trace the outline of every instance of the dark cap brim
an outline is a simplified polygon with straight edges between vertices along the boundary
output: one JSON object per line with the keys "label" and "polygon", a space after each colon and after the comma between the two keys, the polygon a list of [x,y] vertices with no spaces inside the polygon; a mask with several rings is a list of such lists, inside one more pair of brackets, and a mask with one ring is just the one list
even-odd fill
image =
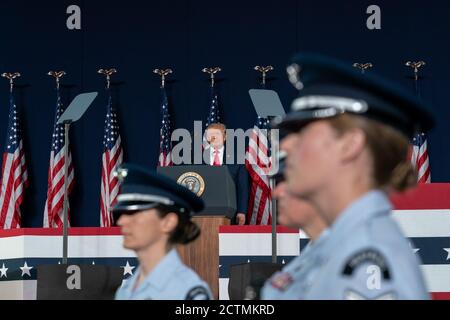
{"label": "dark cap brim", "polygon": [[290,113],[285,116],[281,121],[271,123],[274,129],[278,129],[282,131],[286,134],[298,131],[311,122],[327,118],[321,118],[315,117],[313,111],[300,111],[298,112]]}
{"label": "dark cap brim", "polygon": [[160,204],[156,203],[118,203],[110,210],[113,212],[132,211],[141,211],[151,209],[156,207]]}
{"label": "dark cap brim", "polygon": [[[426,104],[416,95],[402,87],[398,83],[392,82],[373,73],[362,74],[349,63],[316,54],[301,53],[293,58],[291,66],[297,66],[297,73],[291,78],[304,86],[298,94],[303,101],[297,101],[296,109],[291,106],[291,112],[278,124],[277,128],[284,128],[292,131],[297,130],[309,122],[318,118],[304,113],[309,109],[318,107],[325,108],[335,108],[352,114],[364,116],[391,126],[411,137],[418,132],[426,132],[434,127],[436,117]],[[324,98],[337,98],[352,99],[358,102],[362,101],[366,104],[367,109],[352,110],[352,105],[339,106],[339,101],[327,106],[325,101],[319,101]],[[319,116],[323,119],[327,117]]]}

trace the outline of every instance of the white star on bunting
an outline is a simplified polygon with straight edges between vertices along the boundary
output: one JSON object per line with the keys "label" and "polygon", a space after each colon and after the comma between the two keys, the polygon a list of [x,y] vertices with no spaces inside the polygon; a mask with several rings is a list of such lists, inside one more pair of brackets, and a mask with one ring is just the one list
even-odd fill
{"label": "white star on bunting", "polygon": [[127,261],[125,266],[121,266],[124,268],[124,272],[123,276],[124,275],[128,274],[133,275],[133,270],[135,267],[136,266],[131,266],[128,261]]}
{"label": "white star on bunting", "polygon": [[4,276],[6,278],[7,278],[7,274],[6,273],[8,269],[7,267],[6,269],[4,262],[2,265],[2,268],[0,268],[0,278]]}
{"label": "white star on bunting", "polygon": [[450,248],[443,248],[443,251],[444,249],[447,253],[446,261],[447,260],[449,260],[450,258]]}
{"label": "white star on bunting", "polygon": [[20,268],[22,272],[21,276],[23,277],[26,274],[31,277],[31,275],[30,270],[35,267],[31,266],[28,266],[26,261],[25,260],[23,267],[20,267]]}

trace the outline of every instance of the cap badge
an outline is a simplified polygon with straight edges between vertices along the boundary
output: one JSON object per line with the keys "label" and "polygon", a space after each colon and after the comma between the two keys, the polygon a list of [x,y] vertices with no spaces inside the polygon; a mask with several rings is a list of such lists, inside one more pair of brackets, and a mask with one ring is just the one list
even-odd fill
{"label": "cap badge", "polygon": [[113,172],[113,176],[117,178],[119,181],[119,183],[122,183],[125,178],[126,177],[128,173],[128,169],[124,168],[119,168]]}

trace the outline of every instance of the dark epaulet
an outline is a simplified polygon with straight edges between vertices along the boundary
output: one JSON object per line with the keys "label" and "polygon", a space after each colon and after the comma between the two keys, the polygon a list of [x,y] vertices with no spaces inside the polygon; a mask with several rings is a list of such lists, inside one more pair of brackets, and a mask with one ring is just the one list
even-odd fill
{"label": "dark epaulet", "polygon": [[193,288],[186,294],[185,300],[210,300],[211,298],[208,291],[205,287],[201,286],[197,286]]}

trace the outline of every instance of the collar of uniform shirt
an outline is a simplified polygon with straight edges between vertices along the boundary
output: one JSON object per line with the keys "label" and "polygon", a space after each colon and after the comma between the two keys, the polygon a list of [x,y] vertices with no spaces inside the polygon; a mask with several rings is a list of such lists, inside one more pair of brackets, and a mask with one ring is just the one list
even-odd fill
{"label": "collar of uniform shirt", "polygon": [[147,285],[150,285],[158,289],[163,289],[167,283],[173,275],[173,271],[181,264],[181,262],[178,256],[176,249],[171,249],[166,255],[145,278],[141,285],[142,288]]}
{"label": "collar of uniform shirt", "polygon": [[330,232],[329,228],[325,228],[320,234],[314,241],[310,239],[310,240],[303,250],[301,247],[301,254],[304,256],[310,252],[311,250],[321,246],[326,240],[327,239]]}
{"label": "collar of uniform shirt", "polygon": [[[341,238],[346,236],[357,226],[363,223],[372,217],[380,214],[384,214],[392,208],[388,198],[384,192],[380,190],[372,190],[357,199],[346,208],[337,218],[329,228],[329,232],[325,238],[322,252],[324,253],[329,251],[333,251],[336,245],[341,243]],[[334,241],[325,241],[330,238]]]}

